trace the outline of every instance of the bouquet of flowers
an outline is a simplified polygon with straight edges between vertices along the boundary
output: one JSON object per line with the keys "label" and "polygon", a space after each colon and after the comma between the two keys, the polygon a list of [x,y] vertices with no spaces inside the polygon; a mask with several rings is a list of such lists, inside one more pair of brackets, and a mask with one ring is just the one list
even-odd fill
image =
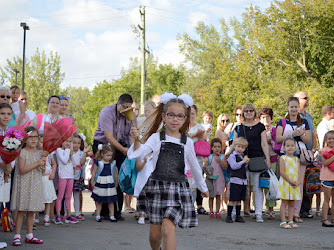
{"label": "bouquet of flowers", "polygon": [[[29,136],[23,131],[25,130],[21,127],[16,126],[6,130],[6,132],[4,136],[0,136],[0,155],[2,159],[5,164],[8,164],[15,160],[20,154],[22,145],[27,138]],[[8,182],[9,175],[5,173],[4,178],[4,182]]]}

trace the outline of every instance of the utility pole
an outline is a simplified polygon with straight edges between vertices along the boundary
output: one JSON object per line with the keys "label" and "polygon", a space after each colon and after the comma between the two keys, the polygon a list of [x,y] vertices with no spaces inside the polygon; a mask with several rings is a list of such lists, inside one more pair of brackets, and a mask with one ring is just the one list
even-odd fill
{"label": "utility pole", "polygon": [[26,35],[26,30],[30,30],[29,25],[28,27],[26,23],[22,23],[19,25],[23,28],[24,32],[23,49],[23,57],[22,74],[22,89],[20,90],[24,91],[24,85],[25,69],[25,51]]}
{"label": "utility pole", "polygon": [[17,85],[17,74],[20,73],[18,69],[14,69],[15,75],[15,85]]}
{"label": "utility pole", "polygon": [[140,110],[142,115],[144,113],[145,95],[146,74],[146,52],[145,29],[145,6],[140,6],[140,7],[139,11],[141,16],[142,26],[138,25],[139,28],[142,32],[142,46],[141,44],[142,58],[141,77],[141,91]]}

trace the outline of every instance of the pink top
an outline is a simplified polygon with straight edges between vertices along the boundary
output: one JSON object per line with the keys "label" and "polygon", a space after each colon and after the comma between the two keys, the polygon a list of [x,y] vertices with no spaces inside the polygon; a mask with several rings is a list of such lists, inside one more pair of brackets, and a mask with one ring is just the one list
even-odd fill
{"label": "pink top", "polygon": [[[327,166],[326,168],[322,163],[322,166],[320,174],[320,180],[325,181],[334,181],[334,171],[329,170]],[[327,148],[323,148],[319,150],[320,155],[321,155],[326,151],[332,150],[330,148],[326,147]]]}

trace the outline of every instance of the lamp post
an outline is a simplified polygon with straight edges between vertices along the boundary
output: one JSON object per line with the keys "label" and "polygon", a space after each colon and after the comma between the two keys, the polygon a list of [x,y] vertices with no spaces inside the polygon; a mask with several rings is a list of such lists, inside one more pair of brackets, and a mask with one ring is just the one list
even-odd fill
{"label": "lamp post", "polygon": [[20,73],[18,69],[14,69],[15,75],[15,85],[17,85],[17,74]]}
{"label": "lamp post", "polygon": [[22,91],[24,91],[24,78],[25,74],[24,76],[25,70],[25,48],[26,34],[26,30],[30,30],[29,25],[28,27],[26,23],[22,23],[19,25],[23,28],[24,32],[23,50],[23,59],[22,74]]}

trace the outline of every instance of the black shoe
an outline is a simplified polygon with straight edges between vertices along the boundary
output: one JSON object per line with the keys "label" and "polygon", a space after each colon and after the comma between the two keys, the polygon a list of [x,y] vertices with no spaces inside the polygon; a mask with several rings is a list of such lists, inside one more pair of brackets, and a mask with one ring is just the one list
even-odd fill
{"label": "black shoe", "polygon": [[244,223],[245,221],[242,216],[238,215],[240,216],[236,216],[235,222],[237,222]]}
{"label": "black shoe", "polygon": [[123,216],[119,215],[114,217],[117,219],[115,220],[120,221],[124,221],[125,219]]}
{"label": "black shoe", "polygon": [[115,218],[112,219],[111,217],[110,220],[112,222],[117,222],[119,221]]}
{"label": "black shoe", "polygon": [[[324,227],[334,227],[334,226],[331,222],[330,224],[325,224],[323,220],[322,225]],[[329,220],[324,220],[327,221]]]}
{"label": "black shoe", "polygon": [[231,216],[227,216],[226,218],[226,222],[229,223],[233,223],[234,222]]}
{"label": "black shoe", "polygon": [[255,213],[255,210],[250,209],[249,212],[250,213]]}
{"label": "black shoe", "polygon": [[303,211],[300,215],[301,218],[313,218],[313,215],[305,211]]}
{"label": "black shoe", "polygon": [[98,222],[102,222],[102,219],[100,218],[97,220],[96,221]]}

